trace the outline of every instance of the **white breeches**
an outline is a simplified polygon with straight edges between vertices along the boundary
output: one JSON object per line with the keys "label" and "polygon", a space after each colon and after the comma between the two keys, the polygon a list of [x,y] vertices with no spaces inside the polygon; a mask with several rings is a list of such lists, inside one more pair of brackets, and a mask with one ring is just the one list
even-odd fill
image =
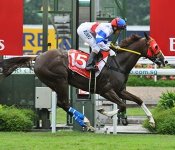
{"label": "white breeches", "polygon": [[86,28],[85,30],[84,26],[82,26],[80,25],[77,30],[78,35],[81,37],[84,42],[88,43],[94,53],[95,51],[96,55],[100,50],[99,46],[96,44],[96,41],[94,37],[90,31],[91,30]]}

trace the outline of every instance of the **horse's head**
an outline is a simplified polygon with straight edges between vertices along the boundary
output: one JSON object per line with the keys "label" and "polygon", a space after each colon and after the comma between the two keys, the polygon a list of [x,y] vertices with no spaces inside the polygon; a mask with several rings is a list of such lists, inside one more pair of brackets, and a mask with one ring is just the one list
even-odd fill
{"label": "horse's head", "polygon": [[147,50],[145,56],[146,54],[145,58],[146,57],[155,63],[160,67],[162,64],[164,67],[167,62],[168,61],[164,61],[164,56],[160,48],[157,43],[153,38],[149,36],[144,32],[145,37],[147,46],[148,46]]}

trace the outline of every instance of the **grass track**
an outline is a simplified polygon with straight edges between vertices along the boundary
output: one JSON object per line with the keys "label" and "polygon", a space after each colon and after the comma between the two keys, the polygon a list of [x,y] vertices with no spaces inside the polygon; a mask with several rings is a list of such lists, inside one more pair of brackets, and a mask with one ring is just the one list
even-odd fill
{"label": "grass track", "polygon": [[3,150],[165,150],[163,149],[170,150],[174,150],[175,148],[175,136],[170,135],[166,135],[144,134],[146,135],[140,134],[121,134],[113,135],[99,134],[89,133],[65,131],[61,131],[54,134],[53,134],[49,132],[26,132],[28,133],[20,132],[0,132],[0,149]]}

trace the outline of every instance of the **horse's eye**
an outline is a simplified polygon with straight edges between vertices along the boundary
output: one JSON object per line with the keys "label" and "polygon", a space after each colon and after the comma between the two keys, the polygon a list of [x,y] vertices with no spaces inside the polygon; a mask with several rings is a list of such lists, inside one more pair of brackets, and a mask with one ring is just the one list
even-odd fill
{"label": "horse's eye", "polygon": [[157,46],[156,44],[155,49],[158,50],[158,45]]}

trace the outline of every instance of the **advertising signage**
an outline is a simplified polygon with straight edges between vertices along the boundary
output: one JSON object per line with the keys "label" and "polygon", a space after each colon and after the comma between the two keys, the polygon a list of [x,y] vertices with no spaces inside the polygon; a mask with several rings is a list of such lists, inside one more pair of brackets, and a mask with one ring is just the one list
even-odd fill
{"label": "advertising signage", "polygon": [[157,42],[165,56],[175,56],[175,29],[174,12],[175,0],[161,1],[163,0],[150,0],[150,31],[151,35]]}

